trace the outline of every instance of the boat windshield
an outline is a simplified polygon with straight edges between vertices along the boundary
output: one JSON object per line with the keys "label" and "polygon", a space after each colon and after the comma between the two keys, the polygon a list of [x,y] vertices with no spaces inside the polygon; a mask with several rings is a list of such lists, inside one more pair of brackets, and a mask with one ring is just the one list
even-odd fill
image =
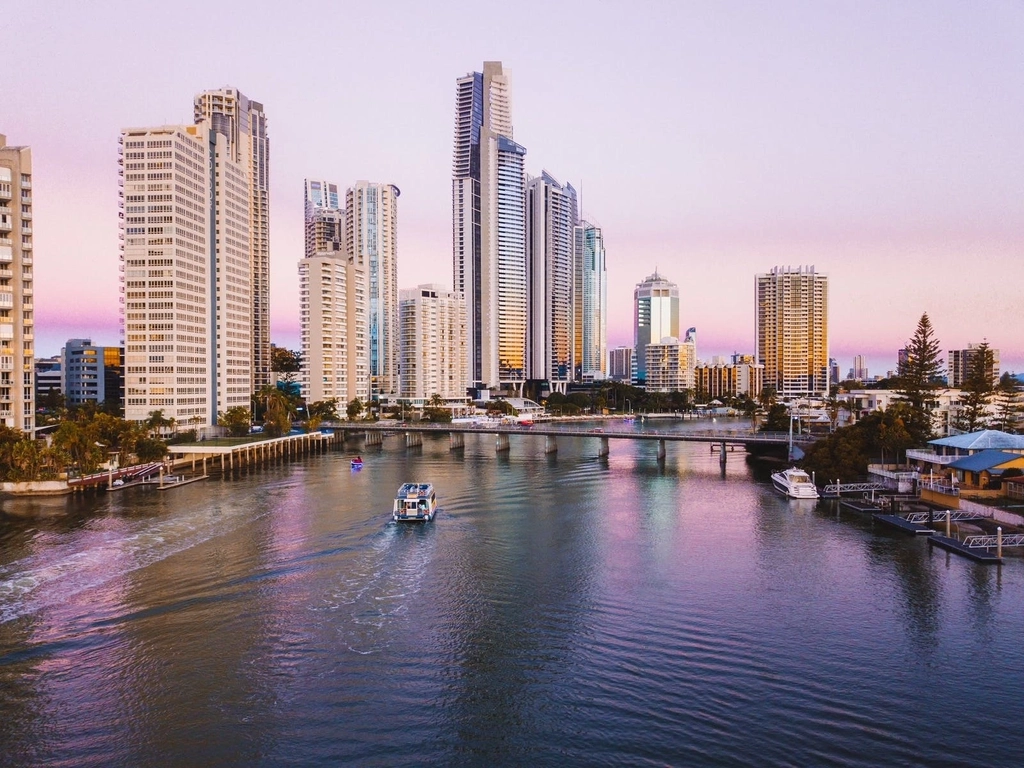
{"label": "boat windshield", "polygon": [[794,471],[790,472],[790,482],[801,483],[810,483],[810,478],[806,473],[802,471]]}

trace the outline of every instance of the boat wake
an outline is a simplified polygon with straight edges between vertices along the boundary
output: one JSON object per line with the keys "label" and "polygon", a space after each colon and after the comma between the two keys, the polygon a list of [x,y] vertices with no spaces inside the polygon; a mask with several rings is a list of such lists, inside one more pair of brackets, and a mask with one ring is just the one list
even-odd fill
{"label": "boat wake", "polygon": [[0,623],[6,623],[22,617],[71,603],[81,594],[105,585],[128,574],[237,529],[269,513],[269,508],[255,511],[244,507],[205,506],[194,510],[189,514],[168,519],[136,521],[136,530],[110,530],[85,532],[65,544],[45,547],[42,553],[0,566]]}

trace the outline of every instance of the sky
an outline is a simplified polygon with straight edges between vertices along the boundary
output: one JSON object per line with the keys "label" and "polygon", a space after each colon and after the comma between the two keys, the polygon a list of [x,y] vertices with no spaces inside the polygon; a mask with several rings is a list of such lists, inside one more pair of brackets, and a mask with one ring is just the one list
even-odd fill
{"label": "sky", "polygon": [[0,82],[0,133],[33,151],[37,355],[55,354],[69,337],[90,337],[98,344],[118,343],[117,141],[121,128],[191,123],[194,94],[231,85],[265,106],[271,143],[271,338],[279,346],[299,347],[298,261],[302,258],[303,178],[326,178],[345,187],[362,178],[399,186],[399,287],[452,282],[451,172],[456,78],[499,59],[510,74],[515,140],[526,147],[528,173],[545,171],[581,190],[583,214],[604,229],[608,268],[609,348],[632,343],[632,288],[655,270],[680,285],[680,328],[697,327],[699,357],[754,351],[754,276],[781,265],[811,265],[829,276],[830,349],[844,375],[858,353],[867,357],[871,375],[895,368],[896,350],[910,338],[922,313],[928,313],[943,351],[986,340],[1000,351],[1004,370],[1024,371],[1024,317],[1020,261],[1024,240],[1024,5],[1016,0],[982,2],[646,2],[386,3],[181,0],[169,3],[37,0],[19,5],[16,35],[4,35],[6,76]]}

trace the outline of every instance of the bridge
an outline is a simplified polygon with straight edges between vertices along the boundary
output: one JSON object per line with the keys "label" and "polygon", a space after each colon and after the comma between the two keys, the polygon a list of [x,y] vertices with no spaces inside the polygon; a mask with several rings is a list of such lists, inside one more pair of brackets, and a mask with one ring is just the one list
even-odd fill
{"label": "bridge", "polygon": [[385,435],[402,433],[407,447],[422,445],[423,434],[448,434],[451,450],[463,448],[466,434],[490,434],[495,436],[495,451],[501,452],[510,450],[511,436],[545,436],[545,453],[556,453],[558,438],[596,438],[600,440],[599,457],[610,454],[610,440],[641,440],[658,442],[658,459],[664,459],[667,442],[692,442],[718,445],[721,463],[725,463],[727,451],[738,447],[747,448],[752,445],[769,446],[808,445],[818,440],[817,436],[784,432],[762,432],[731,430],[673,431],[646,428],[626,429],[611,427],[581,427],[565,422],[528,425],[503,423],[413,423],[371,422],[338,422],[323,422],[322,428],[341,433],[344,440],[348,433],[365,433],[367,445],[381,445]]}

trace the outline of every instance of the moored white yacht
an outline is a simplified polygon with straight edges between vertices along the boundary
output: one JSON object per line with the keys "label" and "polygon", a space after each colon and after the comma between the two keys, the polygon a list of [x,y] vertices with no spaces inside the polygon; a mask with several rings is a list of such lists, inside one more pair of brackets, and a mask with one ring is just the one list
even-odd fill
{"label": "moored white yacht", "polygon": [[775,488],[790,498],[803,499],[819,499],[819,494],[811,477],[804,471],[795,467],[771,474]]}

